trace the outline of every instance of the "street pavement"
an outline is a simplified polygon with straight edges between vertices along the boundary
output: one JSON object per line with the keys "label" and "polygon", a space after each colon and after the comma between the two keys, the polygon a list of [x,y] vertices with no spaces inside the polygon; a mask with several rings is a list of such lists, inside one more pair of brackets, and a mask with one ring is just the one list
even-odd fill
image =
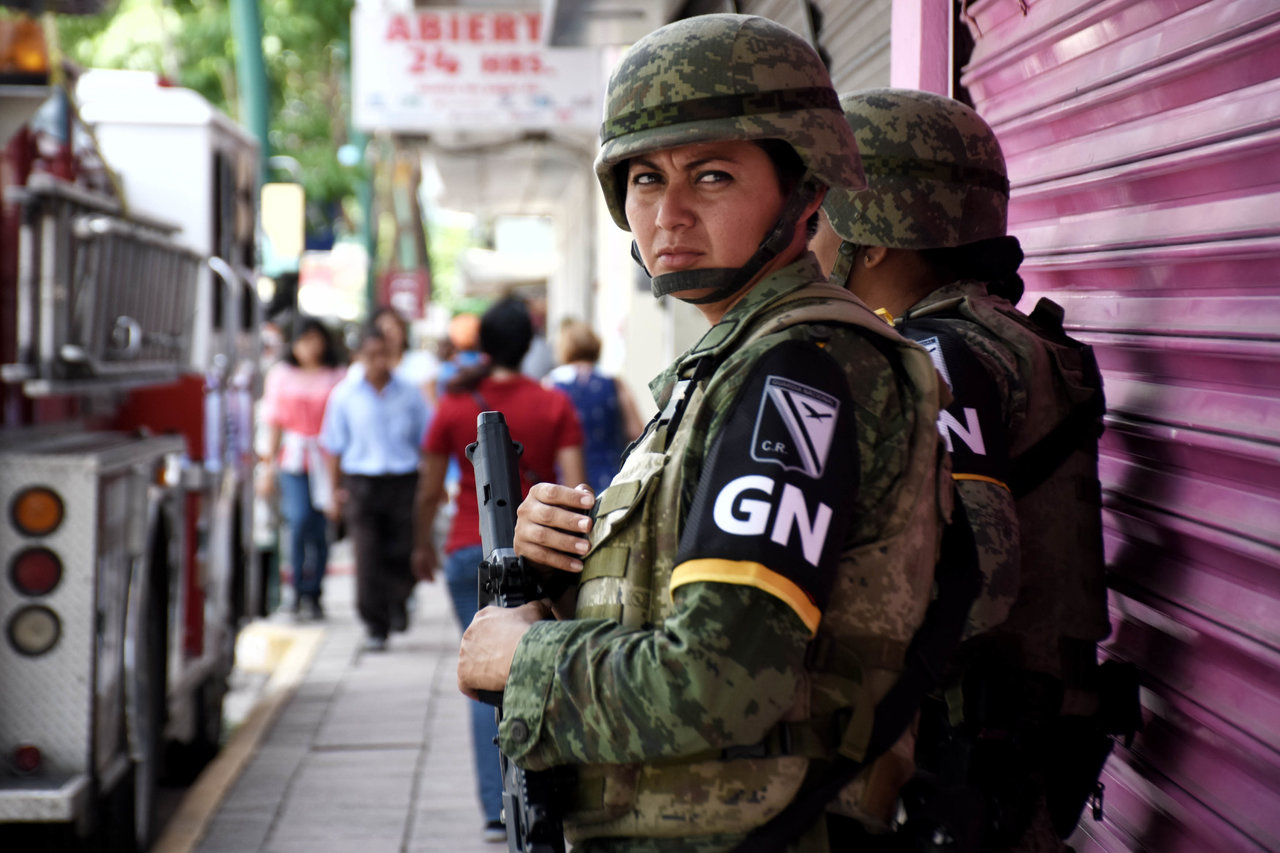
{"label": "street pavement", "polygon": [[[482,841],[483,820],[476,796],[467,701],[456,688],[456,658],[459,635],[443,580],[417,586],[417,608],[407,633],[393,634],[386,652],[363,652],[364,631],[354,612],[354,577],[342,568],[326,577],[324,599],[328,617],[321,623],[324,634],[313,660],[237,780],[227,791],[194,850],[204,853],[493,853],[504,847]],[[289,617],[275,615],[271,621],[287,624]],[[340,553],[332,564],[342,567]]]}

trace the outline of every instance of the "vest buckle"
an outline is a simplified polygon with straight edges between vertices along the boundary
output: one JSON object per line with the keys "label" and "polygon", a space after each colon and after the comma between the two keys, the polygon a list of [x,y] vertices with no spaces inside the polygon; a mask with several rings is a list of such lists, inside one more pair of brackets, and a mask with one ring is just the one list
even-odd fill
{"label": "vest buckle", "polygon": [[758,743],[747,745],[738,745],[724,748],[721,753],[723,760],[752,759],[758,759],[789,755],[793,754],[793,743],[791,727],[787,722],[780,722]]}

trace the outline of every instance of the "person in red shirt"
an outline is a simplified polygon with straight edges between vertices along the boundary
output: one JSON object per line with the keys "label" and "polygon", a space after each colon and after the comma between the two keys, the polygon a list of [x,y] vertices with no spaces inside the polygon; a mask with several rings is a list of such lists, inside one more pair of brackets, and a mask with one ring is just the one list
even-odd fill
{"label": "person in red shirt", "polygon": [[[538,481],[583,483],[586,475],[582,452],[583,433],[572,400],[561,391],[545,388],[519,372],[534,332],[527,307],[517,299],[506,299],[494,305],[481,318],[479,334],[481,350],[489,358],[489,372],[456,386],[442,397],[423,444],[423,458],[416,503],[416,537],[413,559],[415,575],[430,581],[438,568],[432,533],[437,513],[446,496],[445,479],[450,457],[457,460],[461,473],[453,520],[445,544],[445,572],[459,625],[465,630],[478,610],[477,568],[483,557],[473,467],[465,456],[465,447],[476,440],[476,420],[481,411],[502,411],[514,440],[524,445],[519,467],[523,495]],[[497,727],[492,707],[471,701],[473,743],[479,794],[486,819],[485,837],[505,841],[501,815],[502,786],[496,745]]]}

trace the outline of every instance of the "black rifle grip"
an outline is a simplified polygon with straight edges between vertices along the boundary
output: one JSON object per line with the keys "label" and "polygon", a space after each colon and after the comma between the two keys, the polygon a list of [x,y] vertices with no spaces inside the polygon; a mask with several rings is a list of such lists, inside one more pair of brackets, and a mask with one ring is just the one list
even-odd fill
{"label": "black rifle grip", "polygon": [[[523,448],[512,440],[501,412],[485,411],[477,418],[477,441],[467,447],[466,455],[476,470],[476,488],[484,559],[479,568],[477,581],[480,603],[515,608],[544,596],[536,575],[514,551],[514,530],[521,493],[518,460]],[[503,782],[503,811],[510,853],[562,853],[565,849],[562,823],[558,806],[560,784],[554,771],[526,772],[500,753]],[[503,691],[478,691],[479,700],[496,707],[497,720],[501,723]]]}

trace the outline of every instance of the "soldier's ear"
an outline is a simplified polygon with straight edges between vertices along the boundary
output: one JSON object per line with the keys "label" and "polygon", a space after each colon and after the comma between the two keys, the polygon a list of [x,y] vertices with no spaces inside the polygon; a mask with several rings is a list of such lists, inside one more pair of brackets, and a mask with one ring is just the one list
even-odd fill
{"label": "soldier's ear", "polygon": [[868,269],[872,269],[878,266],[884,262],[888,254],[888,248],[881,246],[864,246],[862,249],[862,259],[855,259],[855,263],[861,260],[861,265]]}

